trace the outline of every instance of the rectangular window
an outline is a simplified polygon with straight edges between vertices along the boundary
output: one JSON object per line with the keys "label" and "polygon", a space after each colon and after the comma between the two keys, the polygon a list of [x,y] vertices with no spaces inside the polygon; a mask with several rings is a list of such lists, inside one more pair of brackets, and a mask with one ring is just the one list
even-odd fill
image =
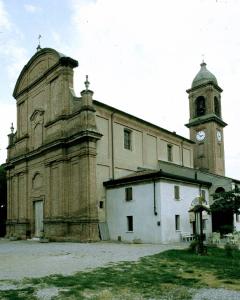
{"label": "rectangular window", "polygon": [[176,230],[180,230],[180,215],[175,215],[175,228]]}
{"label": "rectangular window", "polygon": [[180,187],[175,185],[174,188],[174,197],[176,200],[180,200]]}
{"label": "rectangular window", "polygon": [[172,150],[172,145],[168,144],[167,147],[167,151],[168,161],[172,162],[173,161]]}
{"label": "rectangular window", "polygon": [[124,129],[124,148],[130,150],[131,150],[132,146],[132,140],[131,142],[132,132],[130,130],[126,129]]}
{"label": "rectangular window", "polygon": [[126,188],[125,189],[125,200],[127,201],[131,201],[132,199],[132,187],[128,187]]}
{"label": "rectangular window", "polygon": [[131,232],[133,231],[133,216],[127,216],[127,230]]}

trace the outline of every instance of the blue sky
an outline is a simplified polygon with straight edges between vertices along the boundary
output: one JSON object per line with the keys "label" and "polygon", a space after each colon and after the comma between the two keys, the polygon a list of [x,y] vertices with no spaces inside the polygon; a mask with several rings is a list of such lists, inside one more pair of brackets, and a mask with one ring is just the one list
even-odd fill
{"label": "blue sky", "polygon": [[75,90],[78,95],[83,87],[84,78],[87,73],[96,99],[187,137],[190,133],[184,126],[188,121],[188,96],[185,91],[189,88],[194,77],[199,70],[203,53],[209,70],[217,77],[219,85],[223,88],[222,100],[223,120],[229,124],[224,131],[225,139],[226,175],[240,179],[240,151],[238,139],[240,103],[238,89],[240,78],[240,1],[232,0],[117,0],[0,0],[0,60],[1,64],[0,99],[0,162],[4,162],[6,158],[7,137],[11,123],[16,124],[15,99],[11,98],[15,83],[22,68],[36,51],[38,34],[42,35],[41,46],[53,48],[79,61],[79,66],[75,71]]}

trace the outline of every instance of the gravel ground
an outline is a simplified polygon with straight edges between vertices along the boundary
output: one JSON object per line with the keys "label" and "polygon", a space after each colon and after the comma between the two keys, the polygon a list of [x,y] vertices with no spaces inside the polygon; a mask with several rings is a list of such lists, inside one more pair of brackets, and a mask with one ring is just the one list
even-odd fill
{"label": "gravel ground", "polygon": [[193,298],[193,300],[240,300],[240,292],[236,291],[227,290],[222,288],[217,289],[211,288],[212,289],[208,289],[204,288],[206,289],[199,289],[198,291]]}
{"label": "gravel ground", "polygon": [[121,261],[135,261],[143,256],[150,255],[174,248],[182,248],[186,247],[186,244],[157,245],[149,244],[134,244],[112,243],[105,242],[91,243],[40,243],[36,241],[10,241],[2,239],[0,242],[0,280],[19,280],[25,277],[41,277],[53,274],[69,275],[75,273],[75,272],[102,266],[112,262],[113,263]]}

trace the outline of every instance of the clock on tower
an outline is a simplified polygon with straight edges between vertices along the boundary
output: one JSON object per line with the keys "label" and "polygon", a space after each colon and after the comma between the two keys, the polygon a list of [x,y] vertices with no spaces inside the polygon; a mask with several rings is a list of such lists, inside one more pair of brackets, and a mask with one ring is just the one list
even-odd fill
{"label": "clock on tower", "polygon": [[222,90],[219,86],[216,78],[206,67],[206,63],[202,61],[200,70],[193,80],[191,88],[187,90],[189,97],[190,117],[189,122],[186,126],[190,129],[190,139],[195,140],[194,153],[194,167],[219,175],[225,175],[224,145],[223,134],[223,129],[227,124],[222,120],[221,101],[221,94]]}

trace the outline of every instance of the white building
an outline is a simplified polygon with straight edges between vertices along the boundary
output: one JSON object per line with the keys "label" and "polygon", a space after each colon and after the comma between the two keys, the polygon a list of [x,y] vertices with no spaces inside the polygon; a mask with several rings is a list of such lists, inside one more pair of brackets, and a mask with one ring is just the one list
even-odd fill
{"label": "white building", "polygon": [[[206,203],[209,203],[209,188],[211,183],[182,176],[172,174],[161,171],[141,171],[119,179],[106,182],[105,185],[107,189],[107,201],[106,205],[108,229],[111,240],[119,240],[131,242],[158,243],[179,242],[183,235],[190,235],[195,233],[195,221],[190,218],[189,210],[195,199],[201,195],[205,197]],[[203,227],[206,238],[212,230],[211,216],[203,214]]]}

